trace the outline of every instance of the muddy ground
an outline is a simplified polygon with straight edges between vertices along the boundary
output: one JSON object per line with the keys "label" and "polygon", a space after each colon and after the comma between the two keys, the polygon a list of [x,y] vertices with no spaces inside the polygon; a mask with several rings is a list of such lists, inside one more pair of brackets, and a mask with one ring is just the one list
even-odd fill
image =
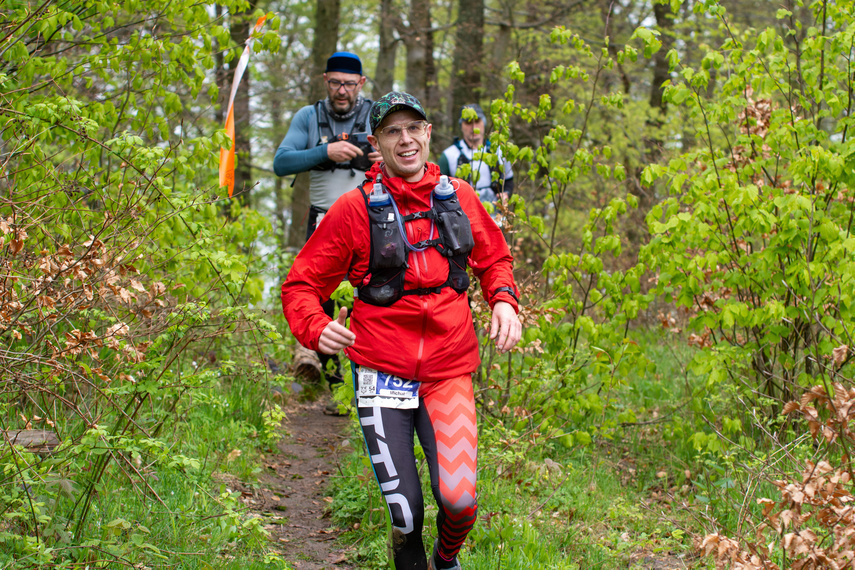
{"label": "muddy ground", "polygon": [[259,478],[259,487],[244,497],[244,502],[255,512],[264,517],[275,550],[296,570],[355,570],[356,566],[348,563],[349,553],[335,542],[342,530],[333,525],[329,512],[330,498],[326,492],[330,478],[339,474],[338,460],[343,444],[348,445],[343,434],[348,421],[346,417],[329,416],[323,413],[324,403],[322,399],[314,402],[288,404],[286,408],[287,417],[282,426],[283,439],[278,443],[278,453],[266,456],[264,473]]}

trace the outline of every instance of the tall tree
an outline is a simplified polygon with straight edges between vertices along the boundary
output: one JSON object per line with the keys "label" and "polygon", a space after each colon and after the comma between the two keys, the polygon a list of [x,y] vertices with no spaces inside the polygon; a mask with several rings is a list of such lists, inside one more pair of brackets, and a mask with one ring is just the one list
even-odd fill
{"label": "tall tree", "polygon": [[481,65],[483,48],[484,26],[484,0],[458,0],[458,17],[454,53],[453,58],[451,107],[447,115],[452,118],[451,125],[455,124],[454,119],[463,105],[473,102],[478,102],[484,92],[481,82]]}
{"label": "tall tree", "polygon": [[378,21],[378,36],[379,44],[378,49],[377,64],[374,76],[374,84],[376,88],[374,95],[376,99],[394,88],[395,63],[399,39],[395,37],[395,30],[401,23],[394,6],[394,0],[381,0]]}
{"label": "tall tree", "polygon": [[[326,91],[322,76],[325,69],[325,64],[330,55],[335,52],[339,35],[340,13],[340,0],[317,0],[315,16],[315,33],[313,38],[311,59],[312,65],[308,103],[312,103],[326,96]],[[294,247],[300,247],[305,241],[305,224],[310,206],[309,197],[309,174],[305,172],[297,175],[293,188],[291,210],[292,220],[289,234],[288,245]]]}
{"label": "tall tree", "polygon": [[430,6],[430,0],[411,0],[409,14],[409,24],[402,34],[407,50],[407,67],[406,90],[420,100],[427,110],[438,110],[437,83],[436,65],[433,57],[434,41],[431,19]]}
{"label": "tall tree", "polygon": [[[663,137],[661,132],[667,107],[663,97],[666,82],[670,80],[669,65],[667,55],[673,44],[673,27],[674,19],[669,2],[660,1],[655,2],[653,6],[657,27],[661,33],[660,38],[662,46],[653,59],[653,74],[649,99],[650,115],[646,124],[646,131],[644,139],[645,156],[639,165],[636,175],[640,178],[642,169],[648,164],[657,162],[662,158]],[[639,213],[644,216],[655,201],[655,188],[650,187],[647,191],[639,192]],[[640,185],[634,187],[641,189]]]}
{"label": "tall tree", "polygon": [[[215,123],[221,126],[225,119],[226,105],[230,87],[227,77],[228,76],[225,64],[224,57],[226,46],[222,46],[214,53],[215,63],[215,82],[218,89],[217,103],[215,107],[214,115]],[[214,5],[215,20],[219,23],[224,19],[224,11],[222,5],[218,3]]]}

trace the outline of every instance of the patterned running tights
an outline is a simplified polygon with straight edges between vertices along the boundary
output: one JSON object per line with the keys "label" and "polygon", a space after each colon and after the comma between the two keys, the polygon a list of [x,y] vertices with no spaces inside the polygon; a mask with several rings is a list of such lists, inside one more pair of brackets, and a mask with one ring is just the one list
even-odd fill
{"label": "patterned running tights", "polygon": [[471,375],[466,375],[438,382],[424,383],[420,386],[420,403],[417,409],[407,410],[373,407],[358,409],[361,426],[374,471],[388,508],[392,526],[391,548],[396,570],[426,570],[427,560],[422,535],[424,519],[424,501],[414,453],[414,432],[418,437],[427,461],[432,491],[438,506],[437,529],[439,538],[438,555],[446,561],[454,560],[477,517],[476,489],[477,436],[475,407]]}

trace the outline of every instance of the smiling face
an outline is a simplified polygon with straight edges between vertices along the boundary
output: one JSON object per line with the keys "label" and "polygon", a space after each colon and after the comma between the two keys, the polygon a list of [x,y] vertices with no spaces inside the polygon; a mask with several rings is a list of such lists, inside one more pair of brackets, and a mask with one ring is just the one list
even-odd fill
{"label": "smiling face", "polygon": [[[330,101],[334,110],[339,114],[343,114],[348,112],[352,109],[365,82],[366,78],[358,74],[339,72],[328,72],[324,74],[324,79]],[[330,81],[339,86],[336,88],[330,85]],[[351,90],[347,89],[351,86]]]}
{"label": "smiling face", "polygon": [[485,126],[483,120],[479,119],[472,122],[464,122],[461,124],[461,128],[464,140],[471,149],[475,150],[481,147],[484,142],[484,132]]}
{"label": "smiling face", "polygon": [[[405,127],[416,121],[423,120],[422,116],[409,108],[391,113],[380,123],[375,131],[375,135],[369,135],[369,141],[381,154],[388,173],[394,177],[400,177],[409,182],[415,182],[421,179],[424,173],[424,166],[427,160],[432,125],[428,124],[423,134],[413,136]],[[383,129],[390,126],[400,127],[400,137],[388,136],[383,133]]]}

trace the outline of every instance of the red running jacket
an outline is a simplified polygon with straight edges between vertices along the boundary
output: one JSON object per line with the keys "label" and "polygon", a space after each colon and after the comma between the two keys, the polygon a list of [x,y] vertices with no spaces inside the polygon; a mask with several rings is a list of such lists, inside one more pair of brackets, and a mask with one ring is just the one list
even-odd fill
{"label": "red running jacket", "polygon": [[[356,300],[350,319],[350,329],[355,335],[355,343],[344,352],[353,362],[404,378],[426,382],[439,381],[475,371],[480,364],[477,341],[466,293],[458,294],[449,286],[437,294],[407,295],[389,307],[378,307]],[[370,244],[369,220],[363,196],[357,188],[340,197],[322,219],[315,232],[297,256],[281,291],[283,311],[294,335],[303,346],[317,351],[320,334],[331,320],[321,309],[321,302],[329,297],[345,276],[354,287],[360,286],[368,271]],[[518,311],[517,301],[505,291],[495,292],[499,287],[509,287],[518,295],[512,272],[513,259],[502,233],[486,211],[470,184],[453,178],[461,205],[470,220],[475,244],[468,260],[491,307],[498,301],[508,302]],[[402,215],[429,210],[431,194],[441,173],[437,164],[427,163],[425,176],[417,183],[409,183],[398,177],[389,177],[378,162],[366,173],[365,192],[370,193],[375,177],[380,172]],[[449,261],[432,247],[422,252],[410,252],[405,278],[405,289],[436,287],[447,281]],[[410,244],[429,237],[431,220],[419,219],[404,224]]]}

